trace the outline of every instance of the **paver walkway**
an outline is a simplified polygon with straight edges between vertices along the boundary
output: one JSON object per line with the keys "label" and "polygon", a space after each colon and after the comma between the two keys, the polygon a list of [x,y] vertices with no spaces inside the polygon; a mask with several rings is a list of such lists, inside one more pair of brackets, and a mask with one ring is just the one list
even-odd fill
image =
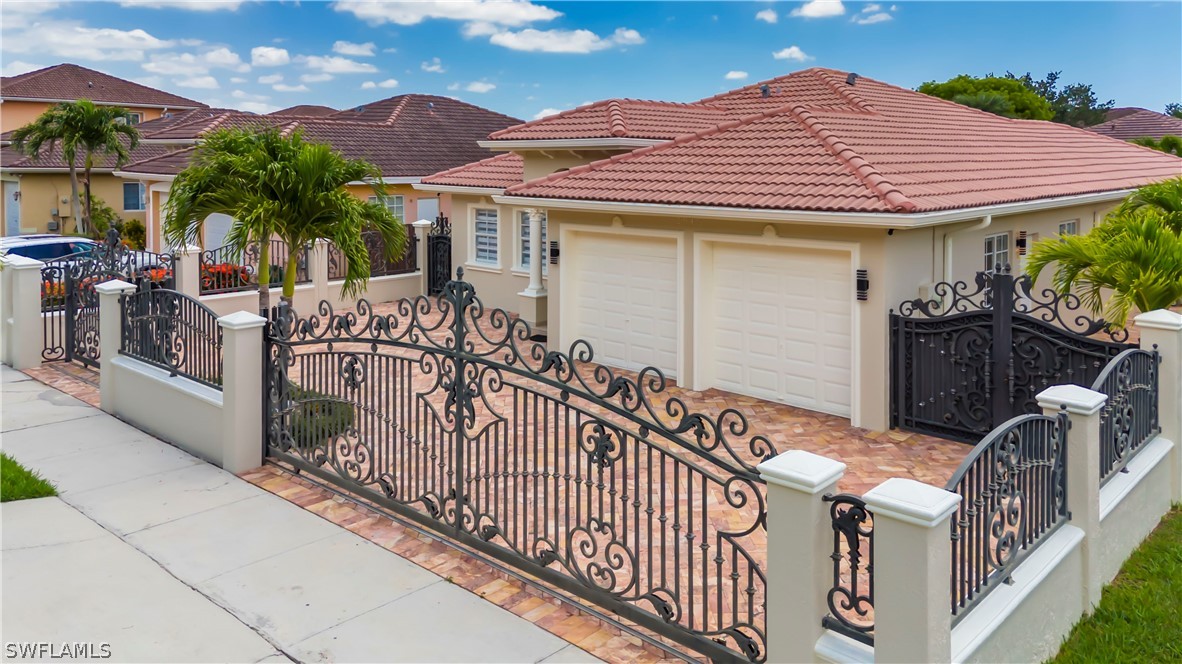
{"label": "paver walkway", "polygon": [[344,529],[156,439],[84,403],[5,367],[0,372],[3,385],[2,448],[19,462],[38,471],[57,486],[61,497],[5,504],[0,510],[3,527],[3,628],[5,641],[108,642],[116,661],[480,661],[484,662],[597,661],[577,647]]}

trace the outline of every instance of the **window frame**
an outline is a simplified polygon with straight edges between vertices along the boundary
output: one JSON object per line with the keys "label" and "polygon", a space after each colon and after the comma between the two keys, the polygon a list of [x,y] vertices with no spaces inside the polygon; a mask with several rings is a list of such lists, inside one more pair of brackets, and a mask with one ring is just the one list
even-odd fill
{"label": "window frame", "polygon": [[[501,265],[500,236],[501,217],[499,207],[475,207],[471,208],[469,228],[471,232],[470,251],[470,258],[469,263],[475,266],[483,268],[500,269]],[[480,259],[479,238],[491,236],[492,240],[491,251],[492,259]],[[480,232],[478,223],[488,223],[489,219],[479,219],[480,213],[489,213],[493,215],[492,224],[493,232]]]}
{"label": "window frame", "polygon": [[[985,272],[993,274],[998,266],[1004,267],[1011,264],[1012,254],[1014,248],[1010,231],[986,235],[983,241],[983,257],[985,264]],[[997,248],[997,241],[999,238],[1004,239],[1005,244],[1004,251],[1005,261],[1003,262],[996,260],[997,256],[1004,253]]]}
{"label": "window frame", "polygon": [[[401,223],[406,223],[405,218],[405,197],[402,195],[386,195],[386,207],[395,217]],[[378,196],[371,196],[367,198],[369,203],[378,203]],[[395,206],[399,211],[395,213]]]}
{"label": "window frame", "polygon": [[[123,182],[122,211],[127,212],[145,212],[147,208],[147,188],[143,182]],[[138,198],[139,204],[139,208],[128,208],[127,203],[126,190],[128,186],[138,186],[139,190],[139,194]]]}
{"label": "window frame", "polygon": [[[530,265],[524,261],[527,248],[529,223],[528,212],[524,210],[518,210],[516,217],[517,225],[515,237],[516,241],[515,270],[528,273]],[[547,214],[543,211],[542,232],[542,272],[544,276],[548,273],[549,255],[548,242],[549,238]]]}
{"label": "window frame", "polygon": [[[1060,222],[1059,222],[1057,227],[1058,231],[1057,235],[1061,238],[1070,235],[1079,235],[1079,229],[1080,219],[1072,219]],[[1071,232],[1066,233],[1064,232],[1065,227],[1070,227]]]}

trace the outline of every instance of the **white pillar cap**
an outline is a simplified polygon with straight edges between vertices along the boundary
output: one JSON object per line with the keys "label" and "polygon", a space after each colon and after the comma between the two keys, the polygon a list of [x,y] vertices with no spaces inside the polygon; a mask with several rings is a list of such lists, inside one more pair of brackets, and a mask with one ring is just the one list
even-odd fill
{"label": "white pillar cap", "polygon": [[844,463],[802,450],[789,450],[759,464],[757,468],[761,476],[766,482],[810,494],[815,494],[829,486],[843,475],[846,467]]}
{"label": "white pillar cap", "polygon": [[433,221],[425,219],[421,219],[412,223],[413,226],[417,228],[423,228],[432,226],[434,223]]}
{"label": "white pillar cap", "polygon": [[934,527],[951,515],[959,506],[961,499],[959,495],[915,480],[902,478],[890,478],[868,492],[862,497],[867,506],[876,518],[882,516],[924,527]]}
{"label": "white pillar cap", "polygon": [[122,294],[136,290],[136,286],[128,282],[116,279],[98,284],[94,286],[96,292],[102,295]]}
{"label": "white pillar cap", "polygon": [[1039,406],[1045,409],[1054,409],[1065,408],[1070,414],[1089,415],[1097,413],[1106,403],[1108,396],[1102,393],[1076,385],[1067,384],[1053,386],[1044,390],[1035,396]]}
{"label": "white pillar cap", "polygon": [[238,311],[218,318],[217,320],[220,326],[226,329],[235,330],[251,329],[261,327],[267,322],[267,319],[261,316],[244,311]]}
{"label": "white pillar cap", "polygon": [[21,270],[26,269],[39,269],[46,264],[42,261],[14,254],[5,254],[2,259],[6,268]]}
{"label": "white pillar cap", "polygon": [[1182,330],[1182,314],[1177,313],[1166,309],[1160,309],[1137,315],[1134,319],[1135,325],[1140,328],[1157,329],[1172,331],[1177,331]]}

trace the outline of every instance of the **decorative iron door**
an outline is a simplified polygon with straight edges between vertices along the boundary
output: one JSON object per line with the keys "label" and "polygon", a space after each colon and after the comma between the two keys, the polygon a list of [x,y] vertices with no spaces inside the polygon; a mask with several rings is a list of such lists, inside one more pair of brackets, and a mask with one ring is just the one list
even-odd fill
{"label": "decorative iron door", "polygon": [[485,310],[469,283],[457,279],[446,284],[440,296],[401,300],[382,313],[363,300],[354,311],[335,312],[323,301],[314,315],[299,319],[286,306],[273,311],[268,328],[266,404],[268,454],[310,475],[341,486],[371,502],[661,634],[712,659],[762,661],[766,658],[765,589],[766,514],[764,486],[755,465],[777,453],[766,436],[750,435],[742,413],[728,409],[713,417],[692,411],[676,395],[665,393],[666,379],[656,368],[625,375],[593,363],[594,351],[585,341],[575,342],[568,353],[549,351],[531,340],[530,326],[502,310]]}
{"label": "decorative iron door", "polygon": [[1036,290],[1028,276],[1013,277],[1007,267],[994,273],[979,272],[972,286],[963,282],[936,284],[934,300],[917,299],[902,303],[899,313],[890,314],[891,344],[891,401],[892,427],[974,443],[998,425],[1017,415],[1040,412],[1035,397],[1040,391],[1054,384],[1069,383],[1089,387],[1110,359],[1128,347],[1126,330],[1111,330],[1105,320],[1087,318],[1076,295],[1061,296],[1050,289]]}
{"label": "decorative iron door", "polygon": [[427,251],[427,295],[440,295],[449,281],[452,269],[452,242],[451,227],[448,217],[440,215],[435,220],[428,234]]}

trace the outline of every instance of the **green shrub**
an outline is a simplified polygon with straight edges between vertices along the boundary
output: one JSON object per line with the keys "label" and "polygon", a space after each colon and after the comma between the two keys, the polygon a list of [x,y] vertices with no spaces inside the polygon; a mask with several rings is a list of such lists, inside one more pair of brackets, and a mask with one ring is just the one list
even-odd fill
{"label": "green shrub", "polygon": [[144,250],[146,246],[146,229],[143,222],[136,219],[131,219],[124,222],[122,234],[123,239],[135,250]]}
{"label": "green shrub", "polygon": [[25,468],[5,454],[0,453],[0,502],[55,496],[56,492],[55,488],[38,474]]}
{"label": "green shrub", "polygon": [[295,406],[288,421],[293,439],[297,447],[303,450],[324,445],[334,437],[347,431],[353,424],[355,419],[354,404],[336,397],[300,387],[293,383],[289,383],[289,397],[292,401],[301,402]]}
{"label": "green shrub", "polygon": [[91,196],[91,225],[93,229],[93,238],[98,239],[104,238],[108,229],[112,227],[116,228],[122,235],[124,231],[124,222],[112,208],[96,195]]}

